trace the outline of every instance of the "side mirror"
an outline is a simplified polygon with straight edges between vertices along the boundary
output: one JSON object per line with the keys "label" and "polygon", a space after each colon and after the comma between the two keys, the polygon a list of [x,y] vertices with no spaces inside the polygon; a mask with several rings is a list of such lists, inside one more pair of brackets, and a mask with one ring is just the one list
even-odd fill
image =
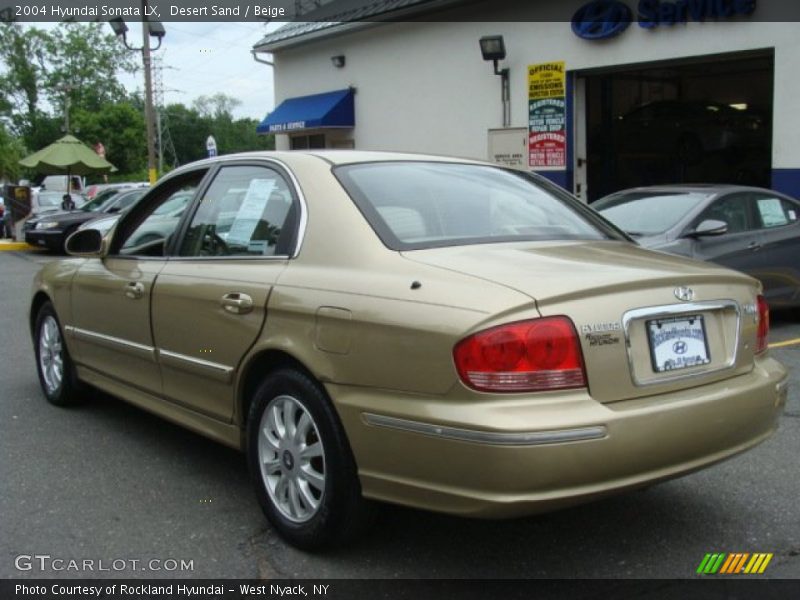
{"label": "side mirror", "polygon": [[106,211],[107,213],[112,214],[116,213],[120,211],[120,208],[115,206],[110,208]]}
{"label": "side mirror", "polygon": [[710,219],[706,219],[697,225],[695,229],[687,234],[687,237],[696,237],[715,236],[725,234],[728,230],[728,226],[726,222],[720,220]]}
{"label": "side mirror", "polygon": [[100,231],[93,229],[77,230],[68,237],[65,244],[65,248],[68,254],[75,256],[91,258],[101,258],[105,256],[107,252],[107,238],[104,238]]}

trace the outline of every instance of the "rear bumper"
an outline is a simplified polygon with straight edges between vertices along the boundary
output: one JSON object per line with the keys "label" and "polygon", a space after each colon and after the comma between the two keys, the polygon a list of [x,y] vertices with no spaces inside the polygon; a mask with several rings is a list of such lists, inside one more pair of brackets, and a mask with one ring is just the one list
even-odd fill
{"label": "rear bumper", "polygon": [[778,362],[764,357],[750,373],[723,381],[673,393],[603,405],[591,399],[585,392],[510,398],[491,396],[434,398],[332,385],[328,386],[349,437],[359,469],[363,492],[368,497],[431,510],[480,517],[508,517],[547,511],[688,473],[742,452],[767,438],[775,429],[787,397],[786,372]]}

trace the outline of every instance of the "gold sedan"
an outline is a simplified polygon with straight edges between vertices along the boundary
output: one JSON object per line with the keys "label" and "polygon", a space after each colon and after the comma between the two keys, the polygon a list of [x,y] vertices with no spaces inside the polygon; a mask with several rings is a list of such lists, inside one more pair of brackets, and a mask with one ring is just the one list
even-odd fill
{"label": "gold sedan", "polygon": [[[373,499],[467,516],[504,517],[553,509],[687,473],[751,448],[772,434],[787,396],[785,369],[767,354],[768,310],[755,279],[723,268],[641,249],[601,217],[543,178],[478,162],[415,155],[314,151],[231,155],[190,164],[169,174],[106,234],[90,229],[77,232],[66,243],[72,258],[45,266],[35,280],[30,320],[40,381],[47,400],[60,406],[79,401],[87,383],[246,453],[258,498],[270,522],[290,542],[305,549],[333,545],[354,537],[368,522]],[[182,216],[165,226],[157,209],[179,194],[193,196]]]}

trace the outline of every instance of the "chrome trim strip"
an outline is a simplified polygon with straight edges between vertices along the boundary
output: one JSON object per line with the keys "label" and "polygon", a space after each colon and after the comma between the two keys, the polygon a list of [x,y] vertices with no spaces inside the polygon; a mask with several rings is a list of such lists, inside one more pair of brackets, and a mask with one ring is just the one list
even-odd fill
{"label": "chrome trim strip", "polygon": [[[638,387],[674,382],[706,375],[729,369],[736,364],[739,348],[741,329],[741,310],[737,302],[729,299],[717,301],[694,302],[656,306],[630,310],[623,314],[622,319],[626,350],[628,358],[629,368],[634,385]],[[723,364],[713,369],[679,375],[672,374],[643,382],[636,376],[633,359],[633,351],[630,341],[630,326],[632,321],[639,320],[679,316],[683,314],[695,314],[726,309],[733,309],[736,315],[736,327],[733,353],[730,359]]]}
{"label": "chrome trim strip", "polygon": [[607,427],[602,425],[560,430],[520,432],[497,432],[456,428],[368,413],[362,413],[366,424],[394,429],[446,439],[490,445],[513,446],[533,446],[576,442],[601,439],[607,437]]}
{"label": "chrome trim strip", "polygon": [[71,334],[75,339],[97,344],[98,345],[116,350],[124,350],[156,363],[156,355],[154,347],[99,333],[75,327],[70,327],[69,330]]}
{"label": "chrome trim strip", "polygon": [[230,381],[234,368],[225,365],[161,349],[157,349],[157,353],[159,361],[166,365],[171,366],[175,368],[213,378],[226,383]]}

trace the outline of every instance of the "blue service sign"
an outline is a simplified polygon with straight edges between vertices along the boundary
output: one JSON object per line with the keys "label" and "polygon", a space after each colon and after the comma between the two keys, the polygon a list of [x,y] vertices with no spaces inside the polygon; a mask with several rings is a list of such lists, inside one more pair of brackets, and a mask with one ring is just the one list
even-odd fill
{"label": "blue service sign", "polygon": [[632,19],[632,14],[630,8],[622,2],[615,0],[594,0],[578,9],[572,18],[571,25],[573,32],[582,39],[595,40],[610,38],[622,33],[629,25]]}
{"label": "blue service sign", "polygon": [[[637,22],[642,28],[652,29],[662,25],[673,25],[677,23],[685,23],[691,20],[701,22],[707,19],[726,19],[738,16],[746,16],[752,14],[756,7],[756,0],[639,0],[637,6]],[[571,26],[574,33],[583,39],[598,40],[613,37],[624,31],[632,20],[632,10],[620,0],[594,0],[580,7],[572,17]]]}

